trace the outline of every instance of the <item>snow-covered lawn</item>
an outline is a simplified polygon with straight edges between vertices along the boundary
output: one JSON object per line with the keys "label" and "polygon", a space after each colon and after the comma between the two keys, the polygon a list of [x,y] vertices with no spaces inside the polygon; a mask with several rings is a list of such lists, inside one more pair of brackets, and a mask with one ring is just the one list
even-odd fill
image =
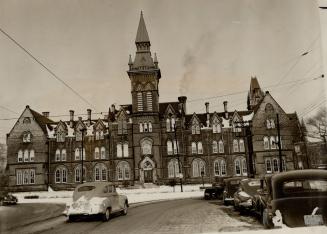
{"label": "snow-covered lawn", "polygon": [[[117,188],[117,192],[127,196],[130,204],[133,204],[143,202],[147,202],[161,200],[168,200],[186,198],[198,197],[202,197],[204,192],[199,188],[203,185],[183,185],[183,192],[180,191],[180,186],[175,186],[175,193],[172,187],[166,186],[160,186],[153,188],[136,188],[132,189],[128,188]],[[73,191],[41,191],[39,192],[26,192],[16,193],[13,195],[17,196],[19,203],[63,203],[68,204],[72,202],[72,197]],[[26,199],[25,196],[33,196],[35,195],[39,197],[36,199]]]}
{"label": "snow-covered lawn", "polygon": [[[248,234],[309,234],[307,233],[314,234],[323,234],[327,233],[327,227],[325,226],[317,226],[313,227],[308,227],[290,228],[286,227],[273,229],[267,230],[251,230],[232,232],[228,232],[228,234],[243,234],[241,233]],[[221,232],[209,232],[207,233],[202,233],[205,234],[221,234]]]}

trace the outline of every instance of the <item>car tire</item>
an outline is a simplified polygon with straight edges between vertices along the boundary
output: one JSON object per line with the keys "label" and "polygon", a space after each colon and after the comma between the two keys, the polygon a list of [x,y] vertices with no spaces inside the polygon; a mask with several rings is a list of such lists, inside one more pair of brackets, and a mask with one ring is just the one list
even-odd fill
{"label": "car tire", "polygon": [[126,202],[125,201],[122,213],[122,215],[127,215],[128,211],[128,206]]}
{"label": "car tire", "polygon": [[102,215],[102,219],[104,222],[109,221],[109,220],[111,216],[111,212],[110,208],[107,208],[104,214]]}
{"label": "car tire", "polygon": [[265,229],[269,229],[273,228],[273,224],[271,219],[269,218],[269,214],[268,209],[264,209],[262,213],[262,223]]}

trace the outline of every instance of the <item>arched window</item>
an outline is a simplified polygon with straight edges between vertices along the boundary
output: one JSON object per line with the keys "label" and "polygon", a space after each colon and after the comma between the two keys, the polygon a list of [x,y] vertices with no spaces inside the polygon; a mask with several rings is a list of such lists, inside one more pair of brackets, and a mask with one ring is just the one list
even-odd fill
{"label": "arched window", "polygon": [[126,141],[123,145],[123,153],[124,157],[128,157],[129,155],[128,143]]}
{"label": "arched window", "polygon": [[175,118],[171,118],[171,131],[175,131],[176,125]]}
{"label": "arched window", "polygon": [[192,165],[193,177],[200,177],[205,175],[205,164],[203,160],[198,158],[193,160]]}
{"label": "arched window", "polygon": [[55,172],[55,183],[67,183],[67,169],[65,167],[61,166],[57,168]]}
{"label": "arched window", "polygon": [[100,151],[99,153],[99,148],[97,147],[95,147],[94,153],[94,157],[95,159],[99,159]]}
{"label": "arched window", "polygon": [[213,141],[212,144],[212,152],[214,153],[218,153],[218,146],[217,141]]}
{"label": "arched window", "polygon": [[58,168],[55,172],[55,183],[61,183],[61,170]]}
{"label": "arched window", "polygon": [[67,169],[66,168],[62,168],[62,183],[67,183]]}
{"label": "arched window", "polygon": [[238,142],[235,138],[233,141],[233,152],[239,152],[239,147]]}
{"label": "arched window", "polygon": [[174,154],[177,154],[178,149],[177,146],[178,148],[177,144],[179,143],[175,140],[173,140],[173,148]]}
{"label": "arched window", "polygon": [[138,92],[137,95],[137,107],[138,111],[143,111],[143,97],[142,92]]}
{"label": "arched window", "polygon": [[28,170],[24,170],[23,175],[23,184],[29,184],[29,171]]}
{"label": "arched window", "polygon": [[130,180],[130,167],[128,163],[128,162],[122,161],[118,163],[117,168],[117,179],[120,180]]}
{"label": "arched window", "polygon": [[29,153],[30,162],[34,162],[35,154],[35,152],[32,148]]}
{"label": "arched window", "polygon": [[25,150],[24,151],[24,162],[28,162],[29,160],[29,153],[27,149]]}
{"label": "arched window", "polygon": [[197,144],[198,150],[198,154],[203,154],[203,151],[202,142],[198,142]]}
{"label": "arched window", "polygon": [[266,173],[271,173],[272,172],[271,159],[269,158],[268,157],[265,161],[266,169]]}
{"label": "arched window", "polygon": [[18,152],[18,162],[23,162],[23,152],[24,151],[20,150]]}
{"label": "arched window", "polygon": [[270,143],[271,149],[276,149],[276,141],[274,136],[271,136],[270,139]]}
{"label": "arched window", "polygon": [[144,132],[148,132],[148,125],[145,121],[144,126]]}
{"label": "arched window", "polygon": [[220,133],[221,131],[221,126],[219,120],[215,117],[213,120],[213,124],[212,125],[213,129],[213,133]]}
{"label": "arched window", "polygon": [[180,173],[179,170],[178,160],[176,159],[171,159],[168,164],[168,177],[170,178],[174,178],[178,177],[179,173]]}
{"label": "arched window", "polygon": [[152,154],[152,141],[151,141],[147,139],[146,139],[141,142],[142,154],[145,155]]}
{"label": "arched window", "polygon": [[143,123],[139,123],[139,131],[141,132],[145,131],[143,129]]}
{"label": "arched window", "polygon": [[57,131],[57,135],[56,138],[57,142],[65,142],[65,138],[66,134],[64,131],[60,130],[61,131]]}
{"label": "arched window", "polygon": [[60,150],[58,149],[56,149],[55,156],[55,161],[60,161],[60,157],[61,159],[60,154]]}
{"label": "arched window", "polygon": [[101,159],[105,159],[106,158],[105,151],[105,147],[102,146],[101,149]]}
{"label": "arched window", "polygon": [[35,169],[31,169],[29,170],[30,174],[30,184],[35,184]]}
{"label": "arched window", "polygon": [[123,144],[119,143],[117,145],[117,157],[122,157],[123,156],[122,151],[122,145]]}
{"label": "arched window", "polygon": [[268,137],[265,136],[263,139],[264,143],[264,149],[267,149],[265,150],[269,149],[269,142]]}
{"label": "arched window", "polygon": [[241,164],[239,159],[237,159],[234,161],[235,169],[235,174],[236,176],[240,176],[241,174]]}
{"label": "arched window", "polygon": [[152,132],[152,123],[150,121],[148,124],[148,128],[149,132]]}
{"label": "arched window", "polygon": [[193,120],[192,125],[192,134],[200,134],[200,126],[197,120]]}
{"label": "arched window", "polygon": [[21,185],[23,182],[23,174],[22,170],[16,170],[16,183],[17,185]]}
{"label": "arched window", "polygon": [[167,143],[167,153],[168,155],[172,155],[173,154],[173,150],[172,141],[168,140]]}
{"label": "arched window", "polygon": [[273,172],[279,172],[279,164],[278,159],[274,158],[273,161]]}
{"label": "arched window", "polygon": [[94,168],[94,180],[97,181],[107,181],[107,168],[104,164],[100,163],[101,164],[97,164]]}
{"label": "arched window", "polygon": [[79,148],[75,148],[75,160],[80,160],[80,152]]}
{"label": "arched window", "polygon": [[195,141],[194,143],[193,141],[191,145],[192,149],[192,154],[196,154],[197,153],[197,149]]}
{"label": "arched window", "polygon": [[240,152],[245,152],[245,148],[244,141],[245,140],[241,139],[239,141],[239,148]]}
{"label": "arched window", "polygon": [[66,161],[67,157],[66,153],[66,149],[62,149],[61,154],[61,159],[62,161]]}
{"label": "arched window", "polygon": [[[82,173],[81,172],[81,167],[80,165],[76,167],[75,170],[75,182],[81,182]],[[83,181],[85,181],[86,175],[86,169],[87,168],[83,167]]]}
{"label": "arched window", "polygon": [[219,140],[219,153],[224,153],[224,144],[222,140]]}
{"label": "arched window", "polygon": [[225,176],[226,174],[226,163],[224,159],[216,159],[214,162],[214,175],[217,176]]}

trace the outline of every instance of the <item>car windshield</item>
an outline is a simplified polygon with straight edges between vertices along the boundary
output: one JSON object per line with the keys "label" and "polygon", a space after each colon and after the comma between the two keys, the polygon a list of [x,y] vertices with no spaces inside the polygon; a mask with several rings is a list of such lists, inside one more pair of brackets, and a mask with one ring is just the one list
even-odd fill
{"label": "car windshield", "polygon": [[82,192],[91,191],[95,189],[95,186],[83,186],[79,188],[78,187],[78,192]]}
{"label": "car windshield", "polygon": [[296,180],[292,181],[284,182],[283,186],[283,190],[284,194],[312,193],[316,192],[323,193],[327,193],[327,180]]}
{"label": "car windshield", "polygon": [[249,195],[253,195],[257,193],[257,191],[260,187],[260,181],[258,180],[249,180],[251,181],[246,181],[242,182],[242,186],[245,192],[249,194]]}

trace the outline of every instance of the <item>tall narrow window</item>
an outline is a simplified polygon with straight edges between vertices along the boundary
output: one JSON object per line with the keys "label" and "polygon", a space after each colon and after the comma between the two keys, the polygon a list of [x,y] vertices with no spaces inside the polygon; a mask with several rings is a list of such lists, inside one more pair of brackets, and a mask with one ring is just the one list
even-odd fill
{"label": "tall narrow window", "polygon": [[139,92],[137,94],[137,107],[138,111],[143,111],[143,99],[142,94],[143,93]]}
{"label": "tall narrow window", "polygon": [[66,153],[66,149],[62,149],[61,154],[61,159],[62,161],[66,161],[67,157]]}
{"label": "tall narrow window", "polygon": [[30,169],[30,179],[29,183],[31,184],[35,184],[35,169]]}
{"label": "tall narrow window", "polygon": [[198,154],[203,154],[203,151],[202,142],[198,142],[197,146],[198,148]]}
{"label": "tall narrow window", "polygon": [[241,169],[240,160],[238,159],[236,159],[234,163],[235,165],[235,174],[238,176],[242,175],[241,174]]}
{"label": "tall narrow window", "polygon": [[101,159],[105,159],[106,158],[105,153],[105,147],[101,147]]}
{"label": "tall narrow window", "polygon": [[220,165],[219,160],[215,160],[214,163],[214,175],[216,176],[220,176]]}
{"label": "tall narrow window", "polygon": [[29,154],[30,162],[34,162],[35,155],[35,151],[33,149],[31,150],[30,150]]}
{"label": "tall narrow window", "polygon": [[197,153],[197,149],[195,141],[194,143],[193,141],[191,145],[192,149],[192,154],[196,154]]}
{"label": "tall narrow window", "polygon": [[171,122],[169,118],[167,118],[166,121],[166,131],[169,132],[171,131]]}
{"label": "tall narrow window", "polygon": [[95,159],[99,159],[99,153],[100,155],[99,151],[99,148],[97,147],[95,147],[94,156]]}
{"label": "tall narrow window", "polygon": [[168,140],[167,143],[167,153],[168,155],[172,155],[173,153],[173,148],[172,141]]}
{"label": "tall narrow window", "polygon": [[118,134],[127,134],[127,123],[126,119],[122,119],[118,120]]}
{"label": "tall narrow window", "polygon": [[178,177],[179,173],[179,171],[178,160],[174,159],[171,159],[168,164],[168,176],[169,178],[173,178]]}
{"label": "tall narrow window", "polygon": [[175,131],[176,125],[176,123],[175,118],[171,118],[171,131]]}
{"label": "tall narrow window", "polygon": [[152,94],[149,90],[149,93],[148,91],[146,95],[147,97],[147,109],[148,111],[152,111]]}
{"label": "tall narrow window", "polygon": [[265,136],[263,139],[264,143],[264,149],[267,149],[265,150],[269,149],[269,142],[268,137]]}
{"label": "tall narrow window", "polygon": [[194,177],[199,177],[203,175],[205,175],[205,164],[203,160],[201,159],[194,159],[192,163],[193,178]]}
{"label": "tall narrow window", "polygon": [[29,153],[27,149],[25,150],[24,151],[24,162],[28,162],[29,160]]}
{"label": "tall narrow window", "polygon": [[218,146],[217,141],[213,141],[212,144],[212,152],[214,153],[218,153]]}
{"label": "tall narrow window", "polygon": [[67,183],[67,170],[68,169],[64,168],[62,170],[62,183]]}
{"label": "tall narrow window", "polygon": [[270,143],[271,149],[276,149],[276,141],[274,136],[271,136],[270,139]]}
{"label": "tall narrow window", "polygon": [[279,170],[279,164],[277,159],[275,157],[273,160],[273,172],[278,172]]}
{"label": "tall narrow window", "polygon": [[122,145],[123,144],[119,143],[117,145],[117,157],[122,157],[123,153],[122,152]]}
{"label": "tall narrow window", "polygon": [[175,154],[179,153],[177,152],[178,150],[177,146],[178,147],[177,145],[178,143],[175,139],[173,142],[174,154]]}
{"label": "tall narrow window", "polygon": [[18,152],[18,162],[23,162],[23,152],[24,151],[20,150]]}
{"label": "tall narrow window", "polygon": [[55,161],[60,161],[60,151],[58,148],[55,153]]}
{"label": "tall narrow window", "polygon": [[128,144],[126,141],[123,146],[123,151],[124,157],[128,157],[129,155]]}
{"label": "tall narrow window", "polygon": [[219,153],[224,153],[224,144],[222,140],[219,140]]}
{"label": "tall narrow window", "polygon": [[244,141],[245,140],[241,139],[239,141],[239,148],[240,152],[245,152],[245,148]]}
{"label": "tall narrow window", "polygon": [[233,141],[233,152],[239,152],[239,147],[238,142],[235,138]]}
{"label": "tall narrow window", "polygon": [[152,132],[152,123],[150,121],[148,124],[148,131],[151,132]]}
{"label": "tall narrow window", "polygon": [[118,163],[116,171],[117,171],[117,179],[120,180],[129,180],[130,178],[130,167],[128,163],[124,161],[122,161]]}
{"label": "tall narrow window", "polygon": [[271,173],[272,171],[271,163],[271,159],[269,158],[268,157],[265,161],[266,169],[266,173]]}
{"label": "tall narrow window", "polygon": [[247,175],[247,168],[246,159],[243,158],[241,161],[242,163],[242,175],[245,176]]}
{"label": "tall narrow window", "polygon": [[61,183],[61,172],[59,168],[55,171],[55,183]]}
{"label": "tall narrow window", "polygon": [[221,160],[220,164],[221,168],[221,174],[222,176],[226,176],[226,164],[225,160]]}
{"label": "tall narrow window", "polygon": [[16,183],[17,185],[21,185],[23,182],[23,177],[22,170],[16,170]]}
{"label": "tall narrow window", "polygon": [[80,160],[80,152],[79,148],[76,148],[75,151],[75,160]]}
{"label": "tall narrow window", "polygon": [[144,131],[143,128],[143,123],[139,123],[139,132],[143,132]]}
{"label": "tall narrow window", "polygon": [[148,132],[148,125],[145,121],[144,126],[144,132]]}

